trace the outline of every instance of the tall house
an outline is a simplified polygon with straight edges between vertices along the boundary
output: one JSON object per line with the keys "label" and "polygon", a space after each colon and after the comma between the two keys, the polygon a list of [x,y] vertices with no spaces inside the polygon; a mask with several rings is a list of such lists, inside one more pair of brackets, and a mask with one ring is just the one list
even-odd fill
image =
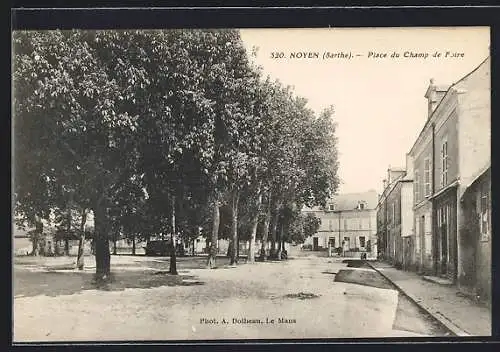
{"label": "tall house", "polygon": [[387,177],[384,181],[383,187],[383,191],[379,198],[377,209],[377,232],[379,247],[379,252],[382,257],[392,263],[397,267],[401,267],[406,268],[412,265],[414,260],[413,255],[414,240],[413,227],[413,205],[412,178],[407,174],[407,170],[402,168],[390,168],[387,171]]}
{"label": "tall house", "polygon": [[413,182],[413,204],[415,237],[414,256],[416,269],[423,272],[431,272],[434,266],[433,259],[433,245],[432,230],[433,210],[430,198],[434,191],[433,174],[433,169],[434,151],[435,147],[434,134],[435,123],[433,118],[436,114],[436,110],[450,86],[436,85],[432,78],[425,95],[428,101],[428,113],[427,120],[422,130],[407,156],[412,160]]}
{"label": "tall house", "polygon": [[377,193],[374,189],[367,192],[343,194],[337,195],[328,200],[325,208],[316,207],[303,209],[303,213],[312,213],[321,220],[320,228],[317,234],[305,242],[312,245],[313,250],[323,250],[329,247],[336,248],[342,248],[346,251],[363,252],[370,252],[375,256],[377,251],[376,246],[376,219]]}
{"label": "tall house", "polygon": [[487,169],[491,160],[490,65],[489,56],[473,71],[449,87],[436,85],[432,79],[425,95],[428,101],[428,116],[425,125],[407,156],[413,161],[413,191],[414,201],[415,255],[417,267],[421,271],[450,279],[465,291],[472,291],[476,288],[477,276],[476,263],[484,257],[488,257],[491,246],[489,242],[472,238],[469,227],[468,212],[464,198],[468,190]]}

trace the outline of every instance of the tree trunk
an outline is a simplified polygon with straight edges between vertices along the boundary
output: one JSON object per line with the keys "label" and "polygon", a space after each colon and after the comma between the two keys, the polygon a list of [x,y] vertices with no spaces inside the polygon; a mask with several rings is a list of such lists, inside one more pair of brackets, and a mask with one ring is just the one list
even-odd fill
{"label": "tree trunk", "polygon": [[115,234],[114,233],[113,240],[113,255],[116,255],[117,253],[117,237],[116,239],[117,235]]}
{"label": "tree trunk", "polygon": [[71,223],[72,221],[71,210],[68,205],[67,214],[66,213],[67,218],[67,231],[66,235],[64,239],[64,254],[65,256],[69,256],[69,237],[71,234]]}
{"label": "tree trunk", "polygon": [[211,269],[215,268],[216,264],[217,246],[218,238],[218,234],[220,222],[220,206],[219,202],[215,201],[213,205],[213,221],[211,241],[209,250],[209,254],[208,258],[207,267]]}
{"label": "tree trunk", "polygon": [[55,240],[57,241],[54,241],[54,254],[55,256],[59,256],[60,252],[59,254],[60,241],[59,240]]}
{"label": "tree trunk", "polygon": [[255,261],[255,247],[256,237],[258,222],[258,216],[259,215],[255,216],[252,222],[250,237],[248,254],[248,258],[247,262],[252,263],[256,262]]}
{"label": "tree trunk", "polygon": [[230,265],[234,265],[238,263],[238,233],[237,229],[238,225],[238,205],[239,191],[235,190],[232,195],[231,213],[232,219],[231,223],[232,243],[232,249],[230,259]]}
{"label": "tree trunk", "polygon": [[134,255],[135,257],[136,253],[136,236],[135,233],[132,237],[132,255]]}
{"label": "tree trunk", "polygon": [[277,233],[277,229],[279,218],[279,209],[280,208],[276,207],[275,212],[272,223],[271,230],[271,245],[270,256],[274,258],[276,254],[276,247]]}
{"label": "tree trunk", "polygon": [[259,189],[259,194],[257,200],[257,207],[256,212],[252,220],[250,237],[248,255],[248,262],[250,263],[254,263],[255,261],[255,246],[256,236],[259,219],[260,209],[262,201],[262,195]]}
{"label": "tree trunk", "polygon": [[238,232],[237,236],[236,253],[236,262],[238,262],[240,255],[240,235]]}
{"label": "tree trunk", "polygon": [[37,234],[34,234],[32,237],[31,241],[32,243],[32,250],[30,254],[32,256],[38,256],[38,243]]}
{"label": "tree trunk", "polygon": [[175,206],[175,196],[171,196],[171,230],[172,228],[171,237],[171,247],[170,264],[170,268],[169,273],[173,275],[178,275],[176,264],[176,227]]}
{"label": "tree trunk", "polygon": [[95,249],[96,271],[96,280],[108,280],[110,276],[110,262],[109,239],[108,226],[106,213],[106,209],[100,206],[94,209],[95,223]]}
{"label": "tree trunk", "polygon": [[283,233],[283,221],[280,221],[280,230],[278,235],[277,233],[277,242],[278,246],[277,250],[276,257],[277,260],[281,260],[282,249]]}
{"label": "tree trunk", "polygon": [[35,230],[33,234],[31,239],[32,241],[32,250],[31,255],[34,256],[38,256],[39,254],[39,242],[42,238],[43,232],[43,222],[42,222],[40,217],[39,216],[35,216]]}
{"label": "tree trunk", "polygon": [[260,256],[262,261],[266,261],[267,259],[267,255],[266,250],[269,234],[270,229],[271,211],[271,197],[272,195],[270,191],[268,197],[268,202],[266,214],[264,221],[262,243]]}
{"label": "tree trunk", "polygon": [[78,249],[77,262],[77,266],[78,270],[83,270],[84,266],[84,254],[85,232],[85,226],[87,214],[85,208],[83,208],[82,211],[82,215],[80,227],[80,236]]}

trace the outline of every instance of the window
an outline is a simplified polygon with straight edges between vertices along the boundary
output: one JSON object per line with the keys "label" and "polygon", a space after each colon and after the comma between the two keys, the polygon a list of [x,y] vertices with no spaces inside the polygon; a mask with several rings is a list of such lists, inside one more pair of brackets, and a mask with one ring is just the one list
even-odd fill
{"label": "window", "polygon": [[329,222],[329,230],[331,231],[333,228],[333,220],[330,219]]}
{"label": "window", "polygon": [[489,220],[490,214],[490,201],[489,203],[490,193],[489,188],[487,183],[484,183],[481,187],[479,197],[480,195],[479,209],[481,237],[481,241],[486,241],[489,239],[490,225]]}
{"label": "window", "polygon": [[429,158],[424,159],[424,196],[428,197],[431,193],[431,163]]}
{"label": "window", "polygon": [[329,211],[334,211],[335,209],[335,204],[329,204]]}
{"label": "window", "polygon": [[362,210],[366,207],[365,206],[364,202],[360,202],[358,206],[359,209]]}
{"label": "window", "polygon": [[360,247],[363,248],[364,248],[366,243],[365,242],[365,238],[364,236],[360,236],[359,239]]}
{"label": "window", "polygon": [[441,148],[441,186],[443,187],[447,185],[448,181],[448,146],[447,141],[444,141]]}
{"label": "window", "polygon": [[329,246],[333,248],[335,248],[335,237],[329,237]]}
{"label": "window", "polygon": [[347,230],[348,229],[347,220],[348,219],[344,219],[344,229]]}
{"label": "window", "polygon": [[344,237],[343,245],[344,249],[345,250],[349,250],[350,248],[350,238],[348,237]]}
{"label": "window", "polygon": [[420,200],[420,185],[419,174],[418,170],[415,170],[414,183],[414,189],[415,203],[418,203]]}

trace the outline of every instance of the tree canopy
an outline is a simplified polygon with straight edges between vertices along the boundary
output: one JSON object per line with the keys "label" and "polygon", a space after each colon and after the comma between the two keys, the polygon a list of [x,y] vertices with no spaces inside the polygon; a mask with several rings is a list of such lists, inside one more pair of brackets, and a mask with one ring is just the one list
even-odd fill
{"label": "tree canopy", "polygon": [[110,272],[109,247],[107,243],[114,231],[120,230],[135,236],[150,232],[182,234],[187,239],[197,237],[200,227],[212,232],[211,243],[214,248],[219,231],[220,207],[227,207],[233,249],[240,236],[254,240],[259,223],[264,239],[270,231],[271,213],[286,221],[290,229],[301,211],[284,216],[286,209],[300,210],[302,205],[321,205],[337,188],[337,149],[332,107],[317,116],[307,106],[307,101],[295,95],[292,89],[268,78],[251,62],[237,30],[180,30],[58,31],[20,31],[13,34],[14,61],[13,82],[14,168],[15,212],[33,225],[38,218],[47,219],[55,209],[89,209],[94,213],[95,225],[97,275],[105,278]]}

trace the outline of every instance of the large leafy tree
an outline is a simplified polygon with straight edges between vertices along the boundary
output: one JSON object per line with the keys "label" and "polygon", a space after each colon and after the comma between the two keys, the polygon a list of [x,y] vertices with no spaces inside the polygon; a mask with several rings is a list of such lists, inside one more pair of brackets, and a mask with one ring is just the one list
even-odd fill
{"label": "large leafy tree", "polygon": [[[96,273],[98,278],[109,278],[110,268],[109,247],[108,242],[110,209],[116,205],[114,198],[117,189],[133,175],[135,170],[136,116],[129,113],[132,97],[122,95],[134,82],[130,81],[126,87],[119,85],[117,81],[108,75],[108,55],[114,48],[113,43],[118,33],[112,32],[48,31],[44,32],[19,32],[14,34],[14,79],[15,101],[14,116],[15,132],[14,136],[16,167],[15,171],[16,189],[20,203],[37,211],[56,206],[64,195],[60,190],[65,189],[81,207],[91,209],[94,213],[96,237]],[[39,179],[45,180],[56,191],[33,195],[29,190],[31,185],[37,184]],[[22,210],[26,216],[30,212]]]}
{"label": "large leafy tree", "polygon": [[[153,233],[179,235],[189,240],[198,235],[200,227],[211,230],[211,246],[208,265],[214,267],[222,208],[230,210],[231,263],[237,262],[238,227],[251,241],[250,261],[254,260],[255,240],[260,218],[264,244],[270,233],[274,244],[284,242],[276,237],[279,219],[288,219],[288,229],[295,215],[284,216],[287,208],[297,209],[303,204],[320,204],[337,188],[335,130],[330,109],[316,119],[304,99],[295,97],[291,89],[271,80],[262,81],[259,72],[249,61],[237,30],[171,30],[167,31],[71,31],[17,32],[14,36],[14,91],[15,203],[17,212],[31,224],[41,224],[40,219],[47,219],[52,209],[59,209],[62,216],[73,208],[81,210],[82,225],[87,211],[92,211],[95,219],[96,273],[98,278],[108,277],[110,272],[109,238],[113,232],[123,231],[129,236],[146,238]],[[171,273],[176,274],[175,251],[171,251]],[[212,212],[210,226],[204,217],[210,208]]]}

